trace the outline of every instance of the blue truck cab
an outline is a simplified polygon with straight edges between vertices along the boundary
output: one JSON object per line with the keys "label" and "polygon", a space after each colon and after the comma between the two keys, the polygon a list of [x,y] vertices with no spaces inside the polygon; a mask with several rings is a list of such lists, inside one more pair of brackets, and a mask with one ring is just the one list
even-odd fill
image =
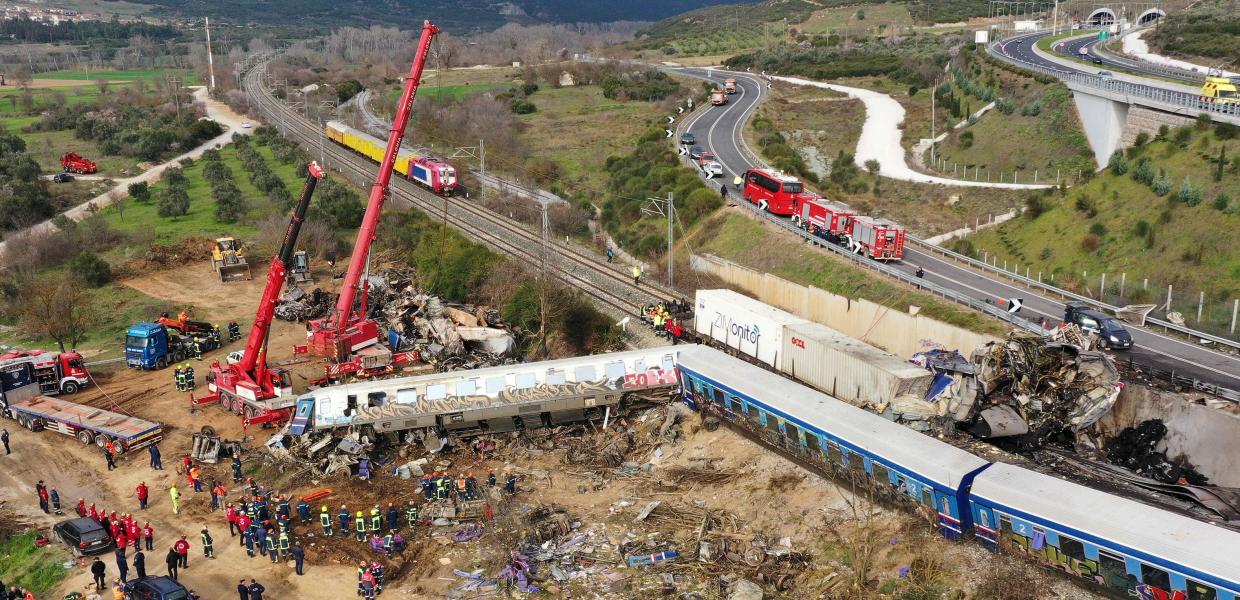
{"label": "blue truck cab", "polygon": [[177,336],[169,331],[166,326],[149,322],[142,322],[127,329],[125,343],[125,354],[128,367],[147,370],[164,368],[172,363],[182,361],[185,357],[183,351],[179,348]]}

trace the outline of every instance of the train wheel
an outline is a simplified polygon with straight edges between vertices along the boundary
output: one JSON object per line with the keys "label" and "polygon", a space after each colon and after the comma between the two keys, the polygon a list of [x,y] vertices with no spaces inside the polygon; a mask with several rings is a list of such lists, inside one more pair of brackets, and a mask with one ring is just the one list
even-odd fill
{"label": "train wheel", "polygon": [[88,430],[82,429],[77,432],[76,435],[78,441],[85,445],[90,445],[94,441],[92,432]]}

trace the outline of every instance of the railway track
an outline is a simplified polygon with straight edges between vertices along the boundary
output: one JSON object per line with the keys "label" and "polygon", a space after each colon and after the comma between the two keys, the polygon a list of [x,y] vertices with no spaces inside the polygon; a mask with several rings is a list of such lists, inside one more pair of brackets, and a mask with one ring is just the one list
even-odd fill
{"label": "railway track", "polygon": [[[433,218],[443,218],[467,237],[532,266],[540,265],[543,260],[541,233],[532,231],[522,224],[497,214],[466,199],[441,197],[401,178],[393,177],[389,190],[392,198],[402,199]],[[637,287],[624,272],[608,267],[602,257],[571,244],[552,239],[548,241],[548,267],[561,281],[580,289],[600,303],[604,310],[620,318],[634,314],[635,306],[674,297],[675,293],[662,286],[646,282]],[[309,151],[318,149],[321,132],[315,124],[274,98],[264,84],[262,76],[266,66],[264,61],[246,73],[243,84],[250,102],[272,123],[280,123],[286,135]],[[323,151],[328,157],[332,168],[365,187],[373,182],[375,162],[334,144],[323,144]],[[641,327],[632,330],[645,346],[658,339]]]}

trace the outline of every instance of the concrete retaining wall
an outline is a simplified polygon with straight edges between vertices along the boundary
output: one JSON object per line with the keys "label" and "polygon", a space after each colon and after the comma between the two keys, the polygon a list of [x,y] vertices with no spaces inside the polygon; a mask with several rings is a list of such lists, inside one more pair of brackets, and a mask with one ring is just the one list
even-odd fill
{"label": "concrete retaining wall", "polygon": [[1240,487],[1240,416],[1215,408],[1192,403],[1183,396],[1131,384],[1125,387],[1112,410],[1098,422],[1098,426],[1108,437],[1117,434],[1123,429],[1149,419],[1162,419],[1169,430],[1163,442],[1169,457],[1184,456],[1216,485],[1228,487]]}
{"label": "concrete retaining wall", "polygon": [[1157,135],[1160,127],[1165,124],[1172,129],[1193,123],[1193,119],[1180,115],[1171,114],[1137,105],[1133,105],[1129,108],[1120,143],[1120,148],[1127,148],[1133,145],[1138,134],[1145,131],[1151,138]]}
{"label": "concrete retaining wall", "polygon": [[996,339],[936,320],[887,307],[862,299],[852,299],[809,286],[800,285],[711,255],[693,255],[690,265],[696,270],[713,274],[725,282],[765,303],[778,307],[808,320],[820,323],[903,358],[930,347],[942,346],[948,349],[957,349],[967,356],[976,348]]}

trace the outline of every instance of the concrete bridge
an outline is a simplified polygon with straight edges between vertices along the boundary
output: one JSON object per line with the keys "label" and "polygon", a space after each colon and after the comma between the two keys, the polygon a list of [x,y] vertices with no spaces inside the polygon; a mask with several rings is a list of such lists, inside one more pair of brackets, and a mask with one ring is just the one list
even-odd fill
{"label": "concrete bridge", "polygon": [[[1062,82],[1071,90],[1088,139],[1099,167],[1106,165],[1114,151],[1130,144],[1140,132],[1156,133],[1161,125],[1173,127],[1189,123],[1202,114],[1217,122],[1225,122],[1240,126],[1240,104],[1221,104],[1203,101],[1197,87],[1095,69],[1065,57],[1057,57],[1036,47],[1037,41],[1049,32],[1043,31],[998,41],[989,46],[988,51],[999,59],[1025,69],[1053,76]],[[1111,10],[1100,8],[1095,13]],[[1144,18],[1158,18],[1143,14]]]}

